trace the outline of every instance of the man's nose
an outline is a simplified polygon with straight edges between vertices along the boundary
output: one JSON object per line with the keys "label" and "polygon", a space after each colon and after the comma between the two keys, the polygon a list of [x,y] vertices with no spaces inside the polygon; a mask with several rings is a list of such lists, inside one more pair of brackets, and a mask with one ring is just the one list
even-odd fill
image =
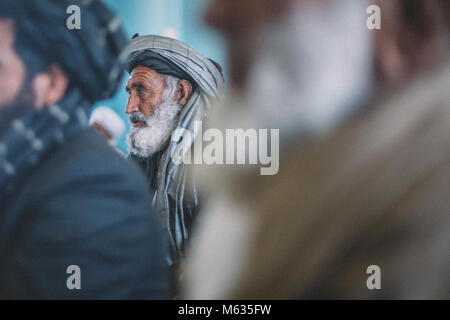
{"label": "man's nose", "polygon": [[133,95],[135,94],[130,94],[130,97],[129,97],[126,109],[126,113],[128,114],[132,114],[134,112],[139,112],[139,102],[138,98]]}

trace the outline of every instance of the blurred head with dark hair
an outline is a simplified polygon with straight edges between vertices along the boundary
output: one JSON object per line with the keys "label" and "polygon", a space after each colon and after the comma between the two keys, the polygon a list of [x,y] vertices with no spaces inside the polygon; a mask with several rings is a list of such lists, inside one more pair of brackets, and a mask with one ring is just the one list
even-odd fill
{"label": "blurred head with dark hair", "polygon": [[[380,5],[382,12],[382,28],[376,35],[375,60],[378,79],[385,84],[398,83],[412,75],[418,70],[422,70],[437,62],[448,49],[449,25],[449,0],[376,0],[372,1],[362,0],[355,0],[367,5],[374,4]],[[232,84],[235,88],[242,88],[245,84],[252,61],[260,49],[256,42],[265,37],[266,30],[278,25],[287,18],[294,5],[306,14],[313,8],[325,8],[336,1],[326,0],[222,0],[212,0],[205,13],[205,19],[207,23],[223,32],[229,41],[230,46],[229,56],[231,64]],[[295,41],[295,30],[292,30],[292,41]]]}
{"label": "blurred head with dark hair", "polygon": [[445,0],[376,0],[381,9],[382,29],[375,32],[375,67],[378,83],[382,87],[400,85],[417,74],[439,65],[448,54],[449,46],[449,2]]}
{"label": "blurred head with dark hair", "polygon": [[[280,170],[276,176],[262,177],[250,168],[205,169],[204,179],[210,202],[205,204],[204,223],[197,230],[197,238],[186,274],[188,298],[199,299],[362,298],[418,298],[449,297],[448,243],[449,216],[445,210],[449,205],[448,135],[450,66],[447,60],[449,51],[448,0],[212,0],[206,15],[208,23],[223,31],[229,42],[233,89],[216,121],[223,128],[279,128]],[[368,290],[364,276],[372,263],[382,268],[383,290]],[[381,30],[371,30],[367,24],[371,5],[379,5],[381,10]],[[227,233],[213,232],[223,227],[227,226]]]}
{"label": "blurred head with dark hair", "polygon": [[[1,39],[0,54],[0,107],[16,102],[21,105],[26,102],[36,109],[54,104],[63,99],[67,92],[73,89],[79,91],[84,98],[91,103],[111,95],[117,86],[119,72],[115,68],[120,51],[126,43],[126,39],[115,16],[99,1],[92,1],[89,5],[89,10],[81,1],[55,0],[30,1],[20,0],[2,0],[0,4],[0,35]],[[70,30],[67,26],[68,8],[73,5],[77,5],[83,14],[81,30]],[[111,74],[111,70],[115,70],[115,75]]]}
{"label": "blurred head with dark hair", "polygon": [[[317,1],[307,0],[258,1],[250,0],[212,0],[206,11],[205,19],[212,26],[223,32],[229,43],[229,54],[231,74],[231,86],[235,95],[245,96],[257,110],[247,111],[258,117],[259,126],[284,128],[283,132],[295,137],[301,134],[327,130],[379,93],[405,84],[415,76],[439,64],[449,53],[448,1],[442,0],[378,0],[374,1],[362,0],[343,1],[321,0]],[[381,7],[381,30],[371,30],[367,28],[368,6],[375,3]],[[286,136],[280,140],[288,141]]]}
{"label": "blurred head with dark hair", "polygon": [[[0,182],[12,179],[11,174],[26,168],[53,146],[88,128],[88,115],[93,104],[99,100],[109,98],[116,90],[120,81],[121,69],[119,56],[127,41],[119,20],[101,1],[59,0],[0,0],[0,138],[5,150],[0,156],[5,161],[14,161],[15,170],[0,170]],[[80,29],[69,29],[70,7],[79,9]]]}
{"label": "blurred head with dark hair", "polygon": [[283,12],[290,0],[215,0],[211,1],[205,13],[205,19],[208,24],[216,28],[225,34],[229,41],[229,58],[231,65],[231,81],[233,86],[240,87],[244,85],[246,74],[251,63],[251,58],[254,53],[255,45],[254,40],[260,36],[259,34],[264,25],[274,22]]}

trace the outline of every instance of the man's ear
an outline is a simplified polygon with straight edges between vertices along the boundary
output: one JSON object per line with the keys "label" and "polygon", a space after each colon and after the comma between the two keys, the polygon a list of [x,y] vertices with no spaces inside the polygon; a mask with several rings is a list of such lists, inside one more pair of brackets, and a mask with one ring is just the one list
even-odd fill
{"label": "man's ear", "polygon": [[[425,70],[440,62],[447,51],[448,42],[445,14],[445,6],[438,1],[383,0],[378,0],[382,13],[382,29],[375,31],[375,60],[379,85],[384,86],[395,86],[400,85],[416,74]],[[414,15],[414,19],[410,16]]]}
{"label": "man's ear", "polygon": [[180,80],[178,84],[177,90],[176,99],[179,102],[181,106],[185,106],[191,95],[193,90],[192,84],[187,80]]}
{"label": "man's ear", "polygon": [[54,104],[60,101],[64,96],[68,87],[69,82],[68,78],[62,69],[56,64],[52,64],[47,70],[36,75],[36,76],[33,80],[33,88],[36,96],[35,105],[36,108],[41,108],[45,106],[49,106]]}

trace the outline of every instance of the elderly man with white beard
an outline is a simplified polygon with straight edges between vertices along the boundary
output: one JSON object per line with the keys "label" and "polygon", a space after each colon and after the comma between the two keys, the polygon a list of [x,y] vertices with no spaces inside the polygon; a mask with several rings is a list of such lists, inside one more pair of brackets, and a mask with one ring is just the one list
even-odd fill
{"label": "elderly man with white beard", "polygon": [[[225,128],[280,128],[280,167],[278,175],[267,177],[248,167],[206,167],[198,174],[208,191],[185,273],[185,296],[189,299],[381,299],[448,299],[450,294],[450,214],[450,150],[448,140],[450,133],[450,73],[448,0],[239,0],[212,0],[206,16],[209,23],[224,33],[229,41],[232,94],[224,102],[226,109],[217,108],[216,125]],[[372,3],[381,6],[381,30],[371,30],[368,26]]]}
{"label": "elderly man with white beard", "polygon": [[164,228],[167,233],[170,251],[169,264],[175,269],[180,259],[184,257],[187,241],[190,235],[192,222],[199,204],[196,186],[192,171],[172,159],[173,150],[177,148],[181,142],[177,135],[172,136],[175,131],[179,134],[184,131],[195,138],[194,122],[202,121],[207,111],[222,94],[224,82],[220,66],[183,42],[168,37],[152,36],[138,36],[133,39],[126,50],[127,60],[127,69],[130,74],[126,89],[130,96],[126,109],[132,123],[132,127],[127,137],[127,142],[130,152],[129,158],[138,163],[145,173],[151,188],[153,204],[158,211]]}

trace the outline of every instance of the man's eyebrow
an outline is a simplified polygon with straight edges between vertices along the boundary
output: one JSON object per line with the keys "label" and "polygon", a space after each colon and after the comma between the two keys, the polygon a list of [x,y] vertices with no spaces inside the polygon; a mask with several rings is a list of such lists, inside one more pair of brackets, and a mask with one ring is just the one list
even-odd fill
{"label": "man's eyebrow", "polygon": [[141,82],[134,82],[131,84],[131,88],[146,88],[145,84]]}
{"label": "man's eyebrow", "polygon": [[131,89],[146,89],[146,86],[141,82],[132,82],[131,84],[127,84],[125,89],[128,93],[130,90]]}

